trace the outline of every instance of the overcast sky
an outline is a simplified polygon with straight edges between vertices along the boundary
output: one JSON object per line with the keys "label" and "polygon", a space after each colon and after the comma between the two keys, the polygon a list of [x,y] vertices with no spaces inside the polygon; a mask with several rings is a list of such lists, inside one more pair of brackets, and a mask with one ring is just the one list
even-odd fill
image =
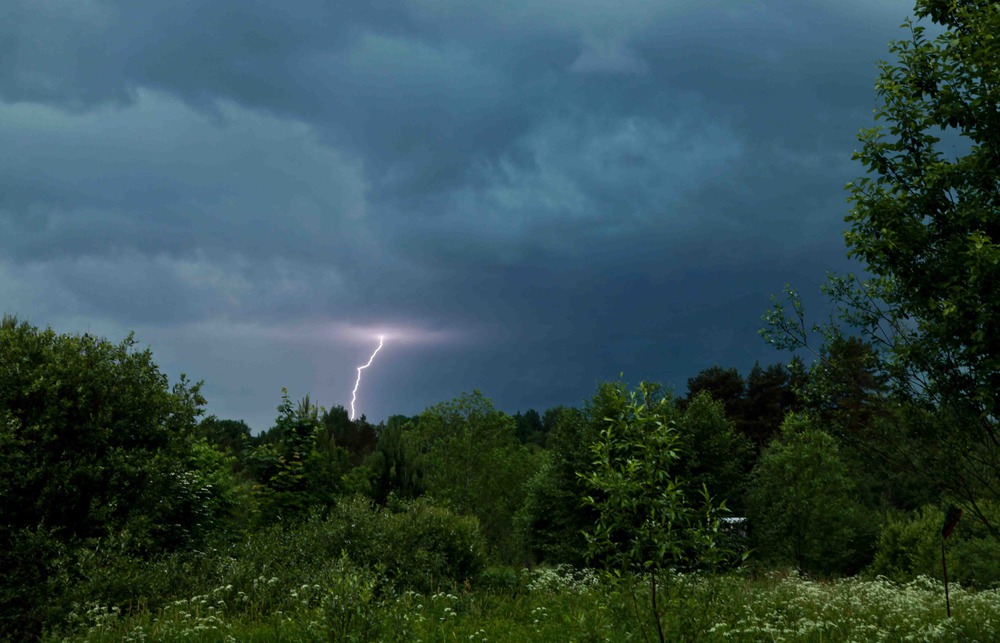
{"label": "overcast sky", "polygon": [[819,313],[818,287],[828,270],[851,270],[844,248],[845,183],[862,171],[851,158],[859,128],[871,126],[877,65],[913,4],[903,0],[466,0],[260,2],[244,0],[6,0],[0,4],[0,310],[63,332],[97,332],[117,341],[132,330],[166,373],[204,380],[209,414],[244,419],[257,431],[271,426],[283,386],[295,400],[308,393],[323,406],[349,405],[356,374],[384,333],[385,345],[363,377],[356,409],[376,422],[396,413],[413,414],[476,387],[508,412],[581,402],[605,379],[657,380],[683,391],[688,377],[713,364],[740,368],[788,360],[756,335],[770,296],[791,280]]}

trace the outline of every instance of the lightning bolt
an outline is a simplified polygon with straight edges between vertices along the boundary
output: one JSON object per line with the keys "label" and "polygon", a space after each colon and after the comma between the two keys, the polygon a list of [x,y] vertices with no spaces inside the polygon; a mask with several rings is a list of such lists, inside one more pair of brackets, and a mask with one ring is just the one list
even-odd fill
{"label": "lightning bolt", "polygon": [[375,357],[383,345],[384,336],[380,335],[379,338],[379,345],[372,354],[367,363],[362,366],[357,367],[357,379],[352,393],[351,408],[351,414],[350,418],[352,421],[355,417],[355,408],[354,406],[357,392],[361,378],[361,371],[371,365]]}

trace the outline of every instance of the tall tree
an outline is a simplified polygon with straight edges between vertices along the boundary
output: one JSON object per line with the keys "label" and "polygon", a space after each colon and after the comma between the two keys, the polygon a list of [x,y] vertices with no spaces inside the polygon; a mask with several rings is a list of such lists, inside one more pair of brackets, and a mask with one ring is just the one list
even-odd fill
{"label": "tall tree", "polygon": [[[859,329],[875,348],[896,396],[934,416],[938,429],[922,432],[921,452],[911,451],[905,456],[912,462],[920,456],[925,477],[943,491],[964,498],[969,508],[1000,537],[1000,530],[978,506],[978,497],[1000,498],[1000,298],[996,294],[1000,276],[1000,37],[1000,15],[995,0],[916,0],[916,22],[906,21],[906,37],[889,45],[896,62],[882,63],[877,86],[876,118],[889,126],[861,130],[861,150],[855,154],[869,174],[848,185],[853,208],[845,219],[852,225],[846,234],[849,255],[862,261],[870,279],[832,278],[827,290],[842,307],[842,319]],[[770,314],[771,337],[797,346],[808,342],[801,306],[793,297],[791,316],[779,306]],[[929,38],[922,20],[936,23],[935,38]],[[900,428],[899,441],[914,435]]]}
{"label": "tall tree", "polygon": [[723,368],[715,365],[699,372],[696,376],[688,380],[688,390],[684,405],[704,390],[714,399],[723,403],[728,417],[735,419],[743,416],[746,390],[744,380],[736,368]]}
{"label": "tall tree", "polygon": [[693,398],[675,422],[679,439],[680,456],[675,467],[676,473],[694,490],[705,487],[713,498],[726,501],[731,510],[742,514],[744,509],[745,481],[752,462],[753,446],[748,438],[736,431],[733,422],[727,417],[722,403],[712,398],[705,390]]}
{"label": "tall tree", "polygon": [[371,488],[371,496],[379,505],[385,505],[391,494],[402,499],[413,499],[424,493],[420,470],[413,461],[413,456],[407,452],[403,433],[412,430],[418,419],[399,415],[390,417],[379,433],[375,451],[366,459],[365,464],[372,471]]}
{"label": "tall tree", "polygon": [[247,457],[247,467],[259,484],[255,487],[259,503],[260,519],[264,524],[276,521],[290,523],[303,518],[309,509],[315,507],[330,508],[344,487],[343,478],[350,466],[348,452],[336,444],[331,431],[320,421],[320,410],[311,401],[308,395],[296,404],[291,403],[287,390],[283,389],[275,425],[268,431],[264,439]]}
{"label": "tall tree", "polygon": [[252,436],[250,427],[242,420],[221,419],[212,415],[201,420],[196,433],[223,452],[237,456],[252,443]]}
{"label": "tall tree", "polygon": [[597,511],[598,520],[586,533],[591,554],[608,564],[641,577],[649,588],[648,614],[654,624],[660,641],[665,641],[670,633],[661,594],[668,568],[691,568],[722,562],[722,550],[717,546],[718,518],[707,493],[699,494],[689,488],[689,483],[678,475],[682,439],[676,428],[672,397],[653,384],[641,383],[638,391],[626,392],[624,385],[605,386],[600,392],[618,410],[602,417],[603,425],[591,447],[592,463],[581,475],[592,491],[584,500]]}
{"label": "tall tree", "polygon": [[[544,416],[549,427],[545,457],[538,471],[528,482],[525,502],[518,515],[518,521],[530,553],[537,559],[552,563],[565,563],[582,566],[586,563],[588,548],[583,532],[597,521],[597,512],[593,507],[584,505],[581,499],[591,491],[579,473],[589,471],[592,459],[589,446],[596,438],[601,427],[594,422],[594,409],[589,404],[587,412],[565,407],[547,411]],[[596,411],[602,418],[606,408]]]}
{"label": "tall tree", "polygon": [[869,343],[858,337],[833,337],[830,342],[822,347],[820,358],[813,366],[807,392],[808,402],[811,408],[827,426],[841,436],[853,441],[866,441],[872,438],[876,419],[888,413],[886,396],[888,392],[886,377],[882,372],[878,354]]}
{"label": "tall tree", "polygon": [[780,436],[764,453],[753,472],[748,501],[748,516],[756,550],[765,560],[795,564],[800,570],[812,573],[831,574],[854,572],[869,561],[874,549],[874,529],[855,497],[855,483],[840,455],[837,440],[817,427],[807,416],[790,414],[783,424]]}
{"label": "tall tree", "polygon": [[525,444],[529,443],[544,447],[546,434],[542,418],[538,412],[534,409],[530,409],[524,413],[516,413],[514,417],[516,428],[516,434],[521,443]]}
{"label": "tall tree", "polygon": [[773,364],[764,369],[757,362],[746,379],[746,396],[742,417],[737,420],[738,429],[751,440],[759,452],[765,447],[778,432],[786,414],[797,406],[797,397],[792,385],[792,374],[783,364]]}
{"label": "tall tree", "polygon": [[351,456],[351,462],[356,466],[368,455],[375,450],[378,439],[378,430],[363,415],[355,420],[351,420],[346,409],[339,404],[322,415],[322,423],[326,431],[330,433],[333,441],[339,446],[347,450]]}
{"label": "tall tree", "polygon": [[430,407],[421,414],[415,428],[403,434],[410,457],[423,471],[423,485],[428,495],[445,502],[456,511],[477,516],[482,526],[484,535],[502,558],[511,561],[523,554],[512,519],[525,499],[525,484],[534,473],[540,459],[516,440],[514,419],[493,407],[492,402],[477,390],[451,401]]}

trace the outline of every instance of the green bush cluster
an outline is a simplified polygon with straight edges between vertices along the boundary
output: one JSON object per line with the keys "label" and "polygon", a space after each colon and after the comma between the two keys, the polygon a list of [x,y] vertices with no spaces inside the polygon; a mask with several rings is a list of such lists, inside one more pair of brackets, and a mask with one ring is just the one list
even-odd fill
{"label": "green bush cluster", "polygon": [[[876,555],[867,572],[899,582],[907,582],[921,575],[943,580],[943,571],[941,555],[942,537],[941,531],[945,510],[941,505],[926,505],[911,514],[895,516],[888,521],[879,536]],[[960,521],[945,543],[949,580],[969,586],[981,588],[994,588],[1000,586],[1000,544],[981,522],[966,514]],[[993,503],[984,501],[977,504],[981,509],[990,514],[998,513]]]}
{"label": "green bush cluster", "polygon": [[430,591],[440,587],[448,587],[476,577],[484,567],[486,560],[484,541],[476,517],[459,515],[425,500],[393,503],[386,509],[378,509],[367,499],[356,496],[338,502],[326,518],[312,520],[298,528],[311,548],[329,555],[345,552],[352,561],[369,568],[381,570],[397,588]]}
{"label": "green bush cluster", "polygon": [[81,605],[93,601],[124,610],[140,607],[157,610],[173,598],[196,594],[205,587],[254,587],[247,597],[247,605],[262,613],[289,608],[284,604],[289,593],[304,582],[322,584],[340,578],[331,566],[343,559],[377,577],[376,591],[430,590],[457,585],[477,576],[484,566],[483,544],[476,520],[424,502],[406,503],[391,510],[379,509],[362,497],[342,499],[327,516],[317,513],[292,528],[275,525],[255,531],[244,541],[196,552],[179,552],[148,561],[115,548],[114,542],[82,553],[76,563],[82,579],[72,589],[71,599]]}

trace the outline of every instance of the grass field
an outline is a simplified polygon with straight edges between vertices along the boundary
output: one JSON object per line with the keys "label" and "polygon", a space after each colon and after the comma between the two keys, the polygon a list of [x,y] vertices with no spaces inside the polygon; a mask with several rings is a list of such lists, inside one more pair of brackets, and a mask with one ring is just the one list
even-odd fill
{"label": "grass field", "polygon": [[[63,631],[49,633],[48,640],[115,641],[511,641],[658,641],[644,584],[564,567],[517,571],[506,569],[492,569],[476,583],[437,593],[394,592],[375,575],[340,560],[325,573],[322,581],[292,585],[280,575],[261,576],[241,587],[226,583],[202,594],[175,600],[154,610],[138,607],[125,610],[98,605],[81,606]],[[994,641],[1000,638],[1000,593],[994,590],[973,592],[953,585],[951,589],[952,618],[946,616],[943,585],[923,577],[902,586],[883,579],[849,579],[826,582],[813,581],[794,574],[771,573],[755,578],[738,574],[715,576],[671,576],[663,581],[662,621],[668,641]]]}

